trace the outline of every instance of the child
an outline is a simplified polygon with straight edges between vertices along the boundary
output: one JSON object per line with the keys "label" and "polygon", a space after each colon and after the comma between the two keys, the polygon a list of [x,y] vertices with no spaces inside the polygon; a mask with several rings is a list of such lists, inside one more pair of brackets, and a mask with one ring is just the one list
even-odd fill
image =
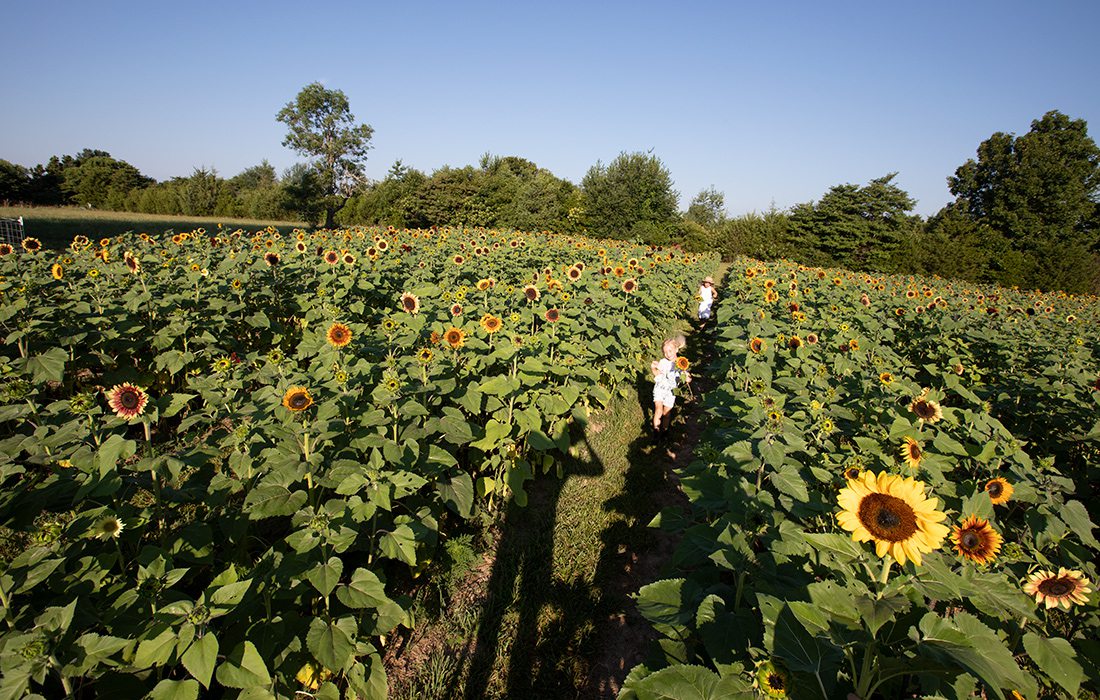
{"label": "child", "polygon": [[664,417],[668,415],[675,403],[675,396],[673,392],[677,385],[679,378],[683,375],[685,384],[691,381],[686,372],[679,370],[676,366],[676,357],[679,349],[683,346],[677,337],[663,341],[662,345],[663,359],[652,361],[651,368],[655,383],[653,394],[654,405],[653,426],[654,434],[659,437],[666,428],[662,425]]}
{"label": "child", "polygon": [[698,294],[701,299],[698,309],[698,317],[701,322],[705,322],[711,318],[712,308],[713,302],[716,295],[712,277],[708,276],[703,280],[699,289]]}

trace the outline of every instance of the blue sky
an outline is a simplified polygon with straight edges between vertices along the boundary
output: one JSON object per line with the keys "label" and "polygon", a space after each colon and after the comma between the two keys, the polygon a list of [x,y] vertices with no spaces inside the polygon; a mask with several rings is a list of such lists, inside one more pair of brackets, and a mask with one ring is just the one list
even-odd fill
{"label": "blue sky", "polygon": [[1032,120],[1053,109],[1088,122],[1097,140],[1100,110],[1094,31],[1100,24],[1100,2],[854,2],[510,2],[302,3],[280,2],[41,2],[6,2],[0,158],[29,166],[86,148],[103,149],[160,181],[211,166],[226,178],[267,158],[280,172],[301,158],[281,145],[286,129],[274,116],[304,85],[317,80],[348,95],[354,117],[376,129],[366,167],[369,177],[381,178],[396,159],[429,173],[442,166],[476,164],[483,153],[522,156],[577,184],[596,161],[609,162],[621,152],[651,151],[669,168],[684,209],[699,190],[712,186],[724,193],[731,215],[819,199],[833,184],[862,183],[897,170],[896,183],[918,200],[915,212],[929,216],[951,199],[945,180],[995,131],[1026,133]]}

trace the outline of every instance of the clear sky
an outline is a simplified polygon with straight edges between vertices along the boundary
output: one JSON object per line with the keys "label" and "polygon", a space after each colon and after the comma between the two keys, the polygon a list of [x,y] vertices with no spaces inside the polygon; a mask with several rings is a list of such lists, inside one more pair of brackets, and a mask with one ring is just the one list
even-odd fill
{"label": "clear sky", "polygon": [[650,151],[666,164],[685,208],[695,194],[711,185],[724,193],[731,216],[819,199],[833,184],[860,183],[897,170],[896,183],[918,200],[916,212],[927,217],[951,199],[945,180],[994,132],[1026,133],[1032,120],[1053,109],[1089,122],[1092,138],[1100,140],[1100,57],[1094,40],[1100,17],[1098,0],[869,2],[851,0],[684,2],[460,2],[233,2],[73,2],[4,0],[1,68],[0,157],[27,167],[90,147],[105,150],[158,180],[187,175],[201,165],[228,178],[267,158],[280,172],[301,158],[281,145],[286,129],[274,116],[305,85],[316,80],[347,95],[356,120],[375,128],[366,173],[380,179],[396,159],[429,173],[444,165],[476,165],[482,153],[522,156],[577,184],[596,161],[610,162],[621,152]]}

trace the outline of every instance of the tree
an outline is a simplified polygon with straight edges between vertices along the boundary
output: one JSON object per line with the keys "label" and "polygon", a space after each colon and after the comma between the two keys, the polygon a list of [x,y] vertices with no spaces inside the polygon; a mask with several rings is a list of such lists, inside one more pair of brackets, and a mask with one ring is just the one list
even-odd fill
{"label": "tree", "polygon": [[1087,123],[1080,119],[1074,120],[1056,110],[1032,122],[1029,133],[1018,137],[998,131],[978,146],[977,159],[967,160],[948,181],[950,191],[956,198],[955,205],[973,221],[988,226],[1006,238],[1014,249],[1032,258],[1032,271],[1020,283],[1046,288],[1061,287],[1071,291],[1083,291],[1091,282],[1100,249],[1100,150],[1087,132]]}
{"label": "tree", "polygon": [[726,217],[724,194],[712,187],[701,191],[693,198],[685,217],[687,221],[697,223],[705,227],[713,227],[724,221]]}
{"label": "tree", "polygon": [[80,160],[78,164],[63,168],[63,189],[70,194],[74,203],[99,208],[117,206],[122,202],[131,190],[141,188],[153,183],[152,179],[144,176],[135,167],[124,161],[117,160],[108,155],[96,155]]}
{"label": "tree", "polygon": [[31,177],[27,168],[0,158],[0,202],[22,202],[26,200],[30,187]]}
{"label": "tree", "polygon": [[909,214],[916,202],[904,191],[892,182],[897,173],[890,173],[863,186],[848,184],[834,186],[816,203],[805,203],[792,207],[789,221],[792,235],[799,259],[806,263],[839,265],[854,270],[894,271],[899,263],[898,254],[903,242],[919,224],[919,217]]}
{"label": "tree", "polygon": [[677,221],[678,194],[672,187],[671,175],[658,158],[646,153],[621,153],[608,167],[599,162],[589,170],[582,181],[585,211],[590,232],[598,236],[621,239],[639,238],[649,243],[665,242]]}
{"label": "tree", "polygon": [[335,213],[341,209],[363,180],[363,166],[374,129],[366,124],[355,125],[346,95],[341,90],[329,90],[319,83],[312,83],[301,90],[294,101],[288,103],[277,115],[277,120],[286,124],[289,131],[282,144],[312,159],[322,190],[326,229],[335,227]]}
{"label": "tree", "polygon": [[304,221],[311,223],[316,222],[324,210],[329,217],[336,212],[327,212],[324,208],[324,185],[319,176],[317,169],[305,164],[298,163],[286,170],[283,175],[282,181],[283,199],[281,203],[286,209],[295,213]]}

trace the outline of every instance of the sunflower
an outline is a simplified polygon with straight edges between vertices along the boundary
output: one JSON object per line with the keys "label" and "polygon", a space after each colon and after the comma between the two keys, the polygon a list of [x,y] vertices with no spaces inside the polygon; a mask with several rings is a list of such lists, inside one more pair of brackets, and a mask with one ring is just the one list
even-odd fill
{"label": "sunflower", "polygon": [[340,257],[338,253],[334,250],[329,250],[324,253],[324,260],[327,264],[334,265],[338,262]]}
{"label": "sunflower", "polygon": [[888,372],[881,372],[878,377],[880,382],[883,386],[889,386],[893,383],[894,379],[893,375]]}
{"label": "sunflower", "polygon": [[1037,604],[1044,605],[1048,609],[1060,606],[1069,610],[1073,604],[1086,604],[1090,591],[1090,581],[1080,570],[1070,570],[1060,566],[1057,574],[1048,570],[1039,570],[1029,575],[1028,580],[1023,586],[1024,592],[1034,597]]}
{"label": "sunflower", "polygon": [[527,284],[523,289],[523,293],[525,297],[528,301],[536,301],[540,298],[540,293],[538,289],[533,285]]}
{"label": "sunflower", "polygon": [[431,331],[429,335],[429,342],[434,345],[439,343],[442,337],[437,331]]}
{"label": "sunflower", "polygon": [[1000,549],[1003,537],[991,527],[988,521],[975,515],[971,515],[962,521],[960,525],[954,527],[951,536],[955,549],[959,555],[979,564],[985,564],[995,558]]}
{"label": "sunflower", "polygon": [[466,335],[465,331],[456,327],[452,327],[443,334],[443,338],[453,349],[457,349],[463,346]]}
{"label": "sunflower", "polygon": [[427,364],[430,363],[434,356],[433,351],[429,348],[422,348],[416,355],[418,361],[423,364]]}
{"label": "sunflower", "polygon": [[571,281],[575,281],[579,279],[582,273],[581,269],[575,266],[568,269],[567,275]]}
{"label": "sunflower", "polygon": [[806,340],[807,344],[811,345],[815,345],[819,342],[819,338],[818,334],[814,333],[807,333]]}
{"label": "sunflower", "polygon": [[270,267],[276,267],[280,262],[280,255],[276,252],[270,251],[263,255],[265,263]]}
{"label": "sunflower", "polygon": [[492,334],[498,331],[502,326],[502,321],[501,319],[490,314],[486,313],[479,322],[481,326],[487,333]]}
{"label": "sunflower", "polygon": [[862,469],[857,466],[849,466],[843,470],[842,474],[847,481],[860,479],[862,474]]}
{"label": "sunflower", "polygon": [[337,348],[342,348],[346,346],[351,342],[352,336],[352,330],[346,325],[339,322],[334,322],[327,331],[326,338],[329,344]]}
{"label": "sunflower", "polygon": [[109,406],[118,417],[130,420],[139,416],[143,413],[148,403],[149,397],[142,388],[129,383],[124,383],[113,387],[106,393]]}
{"label": "sunflower", "polygon": [[102,518],[97,522],[94,532],[96,537],[105,541],[111,539],[119,537],[124,528],[123,522],[116,515],[109,515]]}
{"label": "sunflower", "polygon": [[385,332],[390,333],[394,332],[397,327],[397,322],[392,318],[387,318],[382,321],[382,327]]}
{"label": "sunflower", "polygon": [[838,496],[838,503],[842,509],[836,516],[840,526],[852,533],[852,539],[861,542],[874,541],[877,555],[882,558],[888,554],[900,564],[904,565],[908,559],[918,565],[922,563],[922,553],[933,551],[941,546],[950,529],[941,523],[947,516],[936,509],[940,501],[925,495],[923,482],[882,472],[876,475],[868,470],[857,480],[851,480]]}
{"label": "sunflower", "polygon": [[51,271],[52,277],[56,280],[61,280],[64,275],[64,269],[62,265],[55,262],[51,267]]}
{"label": "sunflower", "polygon": [[767,346],[766,342],[762,339],[758,337],[753,337],[749,343],[749,349],[754,353],[758,354],[766,350]]}
{"label": "sunflower", "polygon": [[127,251],[124,255],[124,261],[130,272],[135,274],[140,271],[141,266],[139,260],[131,252]]}
{"label": "sunflower", "polygon": [[776,662],[769,659],[757,663],[754,675],[753,686],[766,698],[788,698],[791,685],[790,674]]}
{"label": "sunflower", "polygon": [[918,468],[923,456],[923,451],[919,442],[911,437],[906,437],[904,443],[900,449],[900,455],[911,469],[915,470]]}
{"label": "sunflower", "polygon": [[450,311],[453,316],[457,316],[461,315],[463,311],[463,307],[460,304],[456,303],[451,306]]}
{"label": "sunflower", "polygon": [[477,289],[480,291],[487,291],[491,287],[491,283],[489,279],[484,278],[479,280],[476,284]]}
{"label": "sunflower", "polygon": [[236,290],[240,290],[242,287],[242,282],[238,279],[233,279],[230,285],[232,289]]}
{"label": "sunflower", "polygon": [[1006,480],[1000,477],[996,477],[986,482],[984,490],[989,494],[992,504],[1003,504],[1009,501],[1014,491],[1014,487]]}
{"label": "sunflower", "polygon": [[797,336],[792,336],[788,341],[788,347],[792,350],[796,350],[802,346],[803,342],[801,338]]}
{"label": "sunflower", "polygon": [[295,412],[303,411],[308,408],[313,404],[313,399],[306,387],[298,386],[292,386],[285,393],[281,404],[288,409]]}
{"label": "sunflower", "polygon": [[938,403],[927,398],[929,390],[925,388],[921,395],[913,399],[909,409],[923,422],[934,423],[942,419],[943,415],[942,409]]}
{"label": "sunflower", "polygon": [[632,293],[636,291],[638,286],[637,281],[632,278],[624,280],[621,286],[622,290],[627,293]]}
{"label": "sunflower", "polygon": [[417,314],[420,309],[420,304],[419,299],[416,295],[406,292],[401,295],[400,302],[402,309],[406,312],[412,314]]}
{"label": "sunflower", "polygon": [[683,371],[687,371],[690,366],[690,361],[685,357],[679,356],[676,360],[676,366],[678,370]]}
{"label": "sunflower", "polygon": [[25,251],[29,253],[34,253],[41,249],[41,243],[39,239],[32,237],[25,237],[22,241],[22,246]]}
{"label": "sunflower", "polygon": [[544,315],[545,320],[552,323],[557,322],[560,318],[560,314],[559,310],[555,308],[551,308],[546,311]]}
{"label": "sunflower", "polygon": [[457,266],[464,264],[465,259],[462,255],[456,254],[452,259],[453,264]]}
{"label": "sunflower", "polygon": [[14,249],[10,244],[6,243],[0,243],[0,256],[6,256],[12,254]]}

